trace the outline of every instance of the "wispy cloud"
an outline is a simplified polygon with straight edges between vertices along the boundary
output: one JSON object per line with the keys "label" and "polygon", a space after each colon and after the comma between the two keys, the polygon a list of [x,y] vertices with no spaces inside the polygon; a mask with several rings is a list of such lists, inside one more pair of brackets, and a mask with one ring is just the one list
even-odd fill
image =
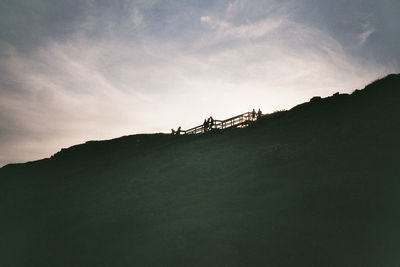
{"label": "wispy cloud", "polygon": [[236,26],[226,21],[213,18],[209,16],[202,16],[200,19],[202,23],[209,25],[212,29],[216,30],[220,38],[238,38],[254,39],[262,37],[273,31],[277,30],[282,23],[283,18],[277,19],[264,19],[260,21],[255,22],[251,22],[241,25]]}
{"label": "wispy cloud", "polygon": [[372,34],[375,32],[375,29],[370,27],[366,27],[366,29],[358,35],[358,38],[360,42],[359,45],[364,45],[367,40],[371,35]]}

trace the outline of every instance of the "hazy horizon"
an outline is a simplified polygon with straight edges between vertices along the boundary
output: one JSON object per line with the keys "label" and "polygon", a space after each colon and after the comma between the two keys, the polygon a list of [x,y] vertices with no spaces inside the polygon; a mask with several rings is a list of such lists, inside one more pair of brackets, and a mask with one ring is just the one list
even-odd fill
{"label": "hazy horizon", "polygon": [[48,157],[63,148],[90,140],[99,140],[140,133],[168,132],[179,125],[184,129],[199,125],[206,116],[222,119],[260,107],[266,113],[289,108],[309,100],[313,95],[327,96],[336,92],[350,93],[387,74],[399,72],[400,52],[399,18],[400,2],[392,0],[375,2],[371,0],[346,2],[338,1],[289,0],[285,1],[166,1],[118,1],[110,2],[89,0],[76,2],[33,0],[28,2],[20,1],[7,1],[0,4],[0,167],[8,163],[28,161]]}

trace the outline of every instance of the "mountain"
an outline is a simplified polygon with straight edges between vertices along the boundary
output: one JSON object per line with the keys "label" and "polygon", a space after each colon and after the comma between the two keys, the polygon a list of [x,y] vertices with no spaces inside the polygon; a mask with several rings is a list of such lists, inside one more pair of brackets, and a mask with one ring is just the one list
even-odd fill
{"label": "mountain", "polygon": [[399,243],[400,237],[400,169],[399,165],[400,131],[400,75],[392,74],[350,94],[338,94],[325,98],[314,97],[310,102],[299,105],[290,110],[267,115],[248,127],[197,135],[174,136],[165,134],[136,135],[105,141],[94,141],[64,149],[50,158],[23,164],[10,164],[0,169],[0,266],[396,266],[400,265]]}

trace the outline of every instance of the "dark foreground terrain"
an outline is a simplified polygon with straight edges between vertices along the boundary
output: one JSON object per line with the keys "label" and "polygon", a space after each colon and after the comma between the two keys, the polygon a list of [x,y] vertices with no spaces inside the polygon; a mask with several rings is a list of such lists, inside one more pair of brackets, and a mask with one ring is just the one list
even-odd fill
{"label": "dark foreground terrain", "polygon": [[8,165],[0,170],[0,266],[400,266],[400,75],[391,75],[349,95],[336,95],[323,99],[316,99],[287,111],[266,116],[250,127],[196,136],[174,136],[161,134],[128,136],[108,141],[90,142],[63,150],[49,159],[24,164]]}

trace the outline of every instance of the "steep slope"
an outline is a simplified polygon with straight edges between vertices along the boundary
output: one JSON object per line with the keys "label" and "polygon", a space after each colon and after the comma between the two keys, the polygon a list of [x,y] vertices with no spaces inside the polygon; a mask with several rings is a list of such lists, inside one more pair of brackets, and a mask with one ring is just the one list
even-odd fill
{"label": "steep slope", "polygon": [[316,98],[289,111],[268,115],[251,127],[195,136],[172,136],[163,134],[130,136],[108,141],[90,142],[63,150],[49,159],[31,163],[6,166],[0,170],[0,266],[351,266],[397,266],[400,262],[398,248],[400,215],[397,206],[400,201],[398,154],[400,130],[400,75],[391,75],[349,95],[336,95],[323,99]]}

